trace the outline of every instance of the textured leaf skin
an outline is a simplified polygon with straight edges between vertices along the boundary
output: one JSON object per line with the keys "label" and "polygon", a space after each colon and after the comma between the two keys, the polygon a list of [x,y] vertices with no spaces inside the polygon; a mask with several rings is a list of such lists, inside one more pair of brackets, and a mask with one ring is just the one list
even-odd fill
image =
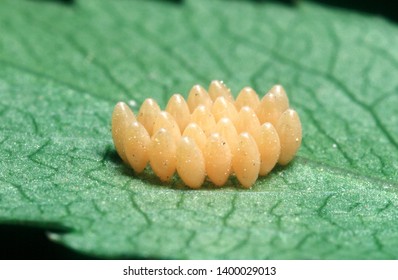
{"label": "textured leaf skin", "polygon": [[[304,3],[291,7],[276,4],[239,1],[185,1],[178,3],[155,1],[126,1],[94,0],[78,1],[73,5],[59,5],[50,2],[2,0],[0,13],[0,223],[26,223],[68,229],[66,233],[48,233],[51,239],[77,251],[104,258],[137,257],[141,258],[210,259],[398,259],[398,152],[398,54],[392,46],[398,46],[398,30],[396,26],[380,18]],[[110,118],[114,104],[121,100],[139,105],[146,97],[154,97],[164,107],[169,97],[176,91],[186,95],[191,86],[197,83],[206,85],[213,79],[224,79],[235,93],[248,84],[261,93],[276,83],[284,84],[292,105],[300,115],[303,128],[303,143],[295,160],[285,168],[278,168],[260,180],[249,190],[239,188],[236,180],[230,180],[226,188],[214,188],[208,183],[202,190],[189,190],[178,180],[163,185],[149,172],[139,177],[125,167],[117,156],[111,141]]]}

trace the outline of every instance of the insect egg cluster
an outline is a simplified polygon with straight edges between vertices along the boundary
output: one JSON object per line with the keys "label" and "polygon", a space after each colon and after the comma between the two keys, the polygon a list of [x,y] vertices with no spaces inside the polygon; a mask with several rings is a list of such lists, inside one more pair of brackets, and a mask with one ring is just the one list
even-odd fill
{"label": "insect egg cluster", "polygon": [[144,101],[136,116],[124,102],[116,103],[112,117],[112,134],[115,147],[121,159],[138,173],[142,172],[149,163],[155,174],[164,182],[169,181],[176,171],[184,183],[191,188],[200,188],[206,177],[217,186],[223,186],[231,175],[236,176],[242,186],[248,188],[252,186],[258,177],[268,174],[276,164],[285,165],[291,161],[301,144],[302,132],[300,120],[296,111],[290,108],[288,98],[282,86],[276,85],[260,99],[255,91],[249,87],[242,88],[235,101],[227,86],[220,81],[212,81],[207,92],[201,85],[192,86],[186,101],[180,94],[173,94],[163,112],[155,101],[149,98]]}

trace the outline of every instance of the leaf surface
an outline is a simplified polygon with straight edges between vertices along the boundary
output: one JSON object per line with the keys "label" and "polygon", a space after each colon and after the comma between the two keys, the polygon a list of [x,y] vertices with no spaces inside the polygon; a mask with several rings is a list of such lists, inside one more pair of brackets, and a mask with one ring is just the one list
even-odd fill
{"label": "leaf surface", "polygon": [[[51,239],[77,251],[104,258],[247,259],[398,259],[398,160],[398,54],[393,46],[398,46],[398,30],[395,25],[380,18],[320,6],[304,2],[291,7],[278,4],[240,1],[185,1],[181,2],[85,0],[68,6],[48,2],[2,0],[0,15],[0,223],[27,223],[48,228]],[[260,178],[251,190],[240,189],[234,179],[224,188],[215,188],[208,184],[201,190],[189,190],[177,179],[171,184],[162,184],[149,172],[139,177],[124,166],[116,154],[111,140],[110,119],[114,104],[121,100],[128,102],[136,112],[144,98],[154,97],[164,109],[169,97],[176,92],[184,94],[195,84],[207,85],[213,79],[225,80],[235,93],[248,84],[262,94],[274,84],[281,83],[287,90],[292,106],[299,112],[303,127],[303,143],[295,160],[285,168],[277,168],[268,177]],[[66,229],[65,233],[50,232],[55,227]]]}

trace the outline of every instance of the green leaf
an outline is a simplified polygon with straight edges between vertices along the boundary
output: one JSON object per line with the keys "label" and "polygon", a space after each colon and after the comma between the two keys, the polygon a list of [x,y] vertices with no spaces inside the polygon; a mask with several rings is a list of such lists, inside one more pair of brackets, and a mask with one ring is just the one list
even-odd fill
{"label": "green leaf", "polygon": [[[304,2],[292,7],[275,3],[236,1],[186,1],[182,2],[87,0],[70,5],[60,5],[53,2],[2,0],[0,12],[0,222],[4,224],[21,223],[48,228],[50,239],[82,253],[105,258],[136,257],[140,258],[213,259],[398,259],[398,160],[398,79],[398,30],[396,25],[375,16],[363,15]],[[212,79],[223,79],[235,92],[248,84],[263,93],[276,83],[284,84],[294,108],[299,112],[303,126],[303,143],[295,160],[285,168],[277,168],[268,177],[260,178],[251,190],[241,189],[233,179],[223,188],[215,188],[208,184],[201,190],[188,190],[178,179],[171,184],[161,184],[150,172],[138,177],[121,163],[115,152],[110,135],[110,119],[114,104],[121,100],[129,102],[135,111],[145,98],[154,97],[162,107],[174,92],[186,93],[196,82],[206,86]],[[64,233],[51,232],[55,228],[65,229]]]}

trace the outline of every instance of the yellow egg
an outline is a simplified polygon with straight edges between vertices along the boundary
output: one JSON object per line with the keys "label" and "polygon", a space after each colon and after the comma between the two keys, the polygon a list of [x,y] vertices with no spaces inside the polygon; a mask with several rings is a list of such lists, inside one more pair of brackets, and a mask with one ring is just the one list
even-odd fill
{"label": "yellow egg", "polygon": [[214,117],[216,122],[217,122],[222,118],[228,118],[235,124],[238,118],[238,112],[233,104],[226,99],[226,98],[222,96],[217,98],[213,104],[211,111]]}
{"label": "yellow egg", "polygon": [[302,129],[300,120],[297,112],[292,109],[288,109],[283,113],[279,119],[277,126],[275,127],[278,133],[280,141],[281,147],[281,151],[278,163],[282,165],[288,164],[293,158],[299,148],[301,144],[302,136]]}
{"label": "yellow egg", "polygon": [[138,173],[142,172],[145,168],[149,160],[149,151],[151,140],[149,135],[146,130],[139,122],[135,121],[128,125],[125,131],[124,145],[126,156],[131,167]]}
{"label": "yellow egg", "polygon": [[203,153],[206,143],[207,139],[205,134],[198,124],[196,123],[190,123],[185,129],[182,136],[185,136],[190,138],[193,139]]}
{"label": "yellow egg", "polygon": [[176,144],[174,138],[170,132],[163,128],[161,128],[152,136],[150,148],[149,153],[149,157],[150,165],[155,174],[159,177],[161,181],[165,182],[169,181],[172,177],[176,169]]}
{"label": "yellow egg", "polygon": [[239,135],[238,140],[238,146],[233,156],[232,163],[232,167],[234,171],[237,178],[242,185],[244,187],[248,188],[252,186],[257,179],[259,174],[260,168],[260,156],[258,148],[255,141],[249,133],[245,132]]}
{"label": "yellow egg", "polygon": [[185,128],[190,121],[190,111],[188,106],[184,98],[179,94],[174,94],[170,99],[166,107],[166,111],[172,116],[177,123],[180,129],[180,132],[184,131]]}
{"label": "yellow egg", "polygon": [[212,101],[214,102],[218,97],[222,96],[226,98],[229,102],[234,103],[234,100],[230,90],[222,81],[215,80],[211,82],[209,86],[209,91],[208,91]]}
{"label": "yellow egg", "polygon": [[205,177],[205,163],[204,158],[202,152],[193,139],[185,136],[180,139],[177,147],[176,154],[176,166],[178,174],[185,184],[191,188],[200,188],[204,181]]}
{"label": "yellow egg", "polygon": [[219,121],[216,125],[215,132],[219,133],[223,139],[227,142],[232,154],[234,154],[236,149],[238,145],[238,134],[234,125],[230,119],[226,118],[223,118],[219,120]]}
{"label": "yellow egg", "polygon": [[128,125],[132,122],[136,120],[134,114],[130,109],[126,103],[122,102],[118,102],[115,106],[113,111],[112,118],[112,136],[115,147],[118,154],[125,163],[129,163],[128,162],[125,152],[124,145],[125,132]]}
{"label": "yellow egg", "polygon": [[153,133],[155,134],[159,129],[164,128],[169,132],[171,133],[171,134],[174,138],[175,143],[177,143],[181,137],[181,133],[177,123],[173,117],[167,112],[165,111],[161,111],[156,117],[154,122],[153,129]]}
{"label": "yellow egg", "polygon": [[187,103],[191,113],[200,105],[203,105],[210,109],[213,103],[209,95],[205,89],[199,85],[194,85],[196,86],[193,86],[189,93],[187,101]]}
{"label": "yellow egg", "polygon": [[253,109],[247,106],[245,106],[240,109],[238,116],[238,119],[236,124],[236,128],[238,133],[247,132],[251,134],[253,136],[255,136],[258,131],[260,127],[260,123],[258,119],[256,114]]}
{"label": "yellow egg", "polygon": [[199,105],[193,112],[191,116],[191,121],[196,123],[201,127],[204,132],[206,136],[208,136],[213,132],[216,125],[216,123],[214,117],[208,108],[202,105]]}
{"label": "yellow egg", "polygon": [[223,139],[219,133],[212,133],[208,139],[205,147],[204,154],[206,168],[206,172],[211,182],[213,182],[216,186],[220,186],[224,185],[228,178],[231,172],[232,160],[232,155],[229,147],[227,142]]}
{"label": "yellow egg", "polygon": [[149,135],[151,136],[154,134],[153,129],[153,127],[155,120],[157,116],[160,112],[161,111],[158,105],[154,99],[150,98],[148,98],[142,104],[138,114],[137,119],[146,129]]}
{"label": "yellow egg", "polygon": [[256,92],[250,87],[244,87],[240,92],[235,102],[235,106],[238,112],[241,108],[245,106],[250,106],[253,110],[257,110],[256,109],[260,103],[259,97],[258,96]]}
{"label": "yellow egg", "polygon": [[261,159],[259,175],[263,176],[269,173],[274,167],[278,161],[280,154],[280,143],[278,134],[276,130],[272,124],[267,122],[263,124],[260,128],[256,138],[255,138],[260,154],[260,161]]}

